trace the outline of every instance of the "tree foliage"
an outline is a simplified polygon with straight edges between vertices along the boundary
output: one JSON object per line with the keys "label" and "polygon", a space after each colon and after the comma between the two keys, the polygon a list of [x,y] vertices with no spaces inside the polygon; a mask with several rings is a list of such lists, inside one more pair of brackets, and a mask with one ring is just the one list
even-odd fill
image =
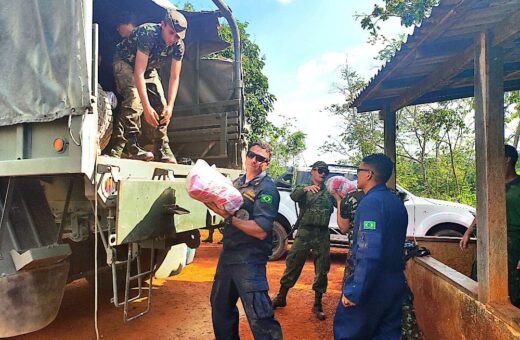
{"label": "tree foliage", "polygon": [[[345,158],[339,159],[338,162],[342,163],[359,161],[363,155],[381,151],[382,147],[381,141],[383,137],[382,132],[382,123],[379,121],[377,113],[363,114],[358,114],[350,107],[356,95],[366,84],[356,71],[351,68],[347,62],[341,69],[341,82],[334,85],[335,89],[343,95],[345,99],[343,102],[330,105],[324,109],[335,116],[339,117],[343,123],[343,129],[338,136],[328,135],[328,142],[324,143],[319,149],[323,152],[330,152],[344,154]],[[349,149],[349,154],[344,152]]]}
{"label": "tree foliage", "polygon": [[[265,65],[265,56],[261,54],[260,47],[252,41],[250,36],[247,32],[248,22],[237,21],[241,40],[243,76],[245,103],[245,113],[250,129],[249,140],[265,139],[271,125],[267,119],[268,115],[273,109],[276,98],[273,94],[269,92],[269,85],[267,76],[262,72]],[[228,48],[213,55],[220,57],[232,59],[234,55],[231,30],[228,24],[221,24],[219,28],[219,32],[222,38],[232,45]]]}
{"label": "tree foliage", "polygon": [[[435,104],[407,107],[397,112],[397,177],[398,183],[416,194],[429,197],[452,200],[470,204],[475,204],[475,171],[474,130],[472,123],[472,100],[461,100]],[[383,124],[377,113],[358,113],[350,106],[359,90],[365,85],[365,81],[347,63],[342,69],[341,75],[342,81],[334,86],[345,96],[343,102],[330,105],[326,108],[331,114],[340,118],[342,130],[337,138],[330,137],[328,142],[321,146],[321,150],[327,152],[333,151],[344,155],[338,162],[344,163],[357,164],[363,156],[376,152],[382,152],[384,143]]]}
{"label": "tree foliage", "polygon": [[299,130],[296,130],[293,124],[289,119],[285,118],[284,123],[280,126],[276,126],[270,123],[266,139],[270,145],[273,151],[273,155],[270,163],[269,170],[270,175],[274,178],[284,172],[287,166],[297,166],[301,154],[306,148],[306,134]]}
{"label": "tree foliage", "polygon": [[362,28],[369,31],[371,36],[370,41],[375,42],[379,39],[387,39],[381,33],[380,21],[381,23],[393,17],[398,17],[401,21],[401,25],[407,27],[420,24],[423,19],[430,14],[431,10],[434,5],[438,4],[439,0],[384,0],[384,4],[381,5],[377,3],[374,6],[372,12],[358,15],[357,18],[360,19],[360,23]]}

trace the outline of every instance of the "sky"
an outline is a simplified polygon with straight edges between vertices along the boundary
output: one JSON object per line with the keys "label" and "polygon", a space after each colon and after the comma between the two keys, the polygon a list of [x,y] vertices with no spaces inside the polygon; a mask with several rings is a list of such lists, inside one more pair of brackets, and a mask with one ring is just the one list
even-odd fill
{"label": "sky", "polygon": [[[353,0],[225,0],[237,20],[249,22],[248,30],[252,41],[256,43],[265,57],[266,64],[263,71],[269,80],[270,92],[278,98],[269,119],[278,124],[282,123],[281,115],[293,119],[296,128],[303,131],[307,136],[306,143],[307,149],[303,154],[303,165],[310,164],[317,160],[332,162],[342,159],[341,155],[320,153],[319,148],[327,139],[327,135],[336,135],[339,130],[338,120],[323,109],[327,106],[344,101],[341,95],[334,91],[334,83],[340,82],[340,68],[348,58],[349,65],[368,81],[375,74],[382,63],[373,59],[382,46],[372,46],[367,41],[369,35],[367,31],[362,30],[359,21],[355,19],[355,15],[370,12],[376,0],[359,1]],[[398,20],[392,20],[381,25],[387,37],[393,37],[406,31],[400,25]],[[191,0],[196,9],[215,9],[213,3],[209,0]]]}

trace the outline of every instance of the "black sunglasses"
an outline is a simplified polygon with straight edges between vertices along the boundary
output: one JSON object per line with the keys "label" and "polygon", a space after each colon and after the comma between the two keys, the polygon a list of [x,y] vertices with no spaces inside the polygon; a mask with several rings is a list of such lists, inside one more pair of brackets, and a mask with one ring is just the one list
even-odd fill
{"label": "black sunglasses", "polygon": [[358,173],[362,171],[372,172],[373,171],[369,169],[357,168],[356,171]]}
{"label": "black sunglasses", "polygon": [[251,159],[256,158],[256,161],[261,163],[265,162],[266,163],[270,162],[268,161],[270,160],[262,156],[251,151],[248,151],[246,155],[247,155],[247,157]]}
{"label": "black sunglasses", "polygon": [[329,173],[329,171],[327,170],[314,168],[314,170],[318,171],[319,174],[323,174],[328,175]]}

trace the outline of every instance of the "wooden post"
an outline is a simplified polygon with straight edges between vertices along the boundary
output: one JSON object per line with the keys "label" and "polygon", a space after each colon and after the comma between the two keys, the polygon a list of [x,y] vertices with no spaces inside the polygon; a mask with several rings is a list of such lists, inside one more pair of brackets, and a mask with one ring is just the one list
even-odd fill
{"label": "wooden post", "polygon": [[[394,163],[396,166],[396,112],[394,111],[384,110],[384,151],[385,155],[389,157]],[[396,170],[394,165],[394,167],[391,178],[387,181],[387,186],[392,189],[396,189]]]}
{"label": "wooden post", "polygon": [[504,303],[508,301],[507,248],[507,233],[505,209],[505,184],[504,151],[503,67],[500,50],[492,46],[492,34],[488,32],[481,32],[476,36],[475,53],[475,109],[477,196],[477,214],[478,236],[477,248],[478,270],[478,280],[479,284],[478,295],[479,300],[484,303]]}

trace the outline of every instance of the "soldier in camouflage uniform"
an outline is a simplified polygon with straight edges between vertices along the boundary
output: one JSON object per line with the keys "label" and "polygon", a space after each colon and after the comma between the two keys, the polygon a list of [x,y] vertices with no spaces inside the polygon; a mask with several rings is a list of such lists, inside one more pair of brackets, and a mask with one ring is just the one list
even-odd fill
{"label": "soldier in camouflage uniform", "polygon": [[291,198],[298,203],[302,214],[298,224],[298,232],[286,258],[286,268],[280,280],[281,286],[279,292],[273,300],[273,308],[286,306],[286,297],[289,289],[293,287],[301,273],[307,257],[311,250],[314,256],[315,276],[313,287],[315,298],[312,311],[320,321],[325,319],[322,306],[322,296],[326,291],[328,282],[327,275],[330,268],[330,235],[328,227],[330,218],[335,206],[334,200],[325,187],[324,181],[329,172],[327,164],[319,161],[312,164],[311,177],[312,182],[306,186],[298,186],[291,194]]}
{"label": "soldier in camouflage uniform", "polygon": [[[344,234],[348,234],[349,242],[349,249],[351,249],[353,241],[353,228],[354,216],[358,205],[361,200],[364,196],[364,192],[361,190],[355,190],[348,193],[342,198],[336,193],[333,194],[333,196],[336,200],[338,205],[337,223],[340,230]],[[343,282],[350,272],[348,264],[348,258],[350,252],[347,255],[347,260],[345,264],[345,268]]]}
{"label": "soldier in camouflage uniform", "polygon": [[[512,304],[520,309],[520,247],[517,246],[520,244],[520,175],[516,173],[516,164],[518,160],[518,152],[513,146],[505,144],[504,147],[505,180],[506,202],[507,241],[508,285],[509,297]],[[476,226],[476,219],[467,230],[460,242],[461,250],[465,250],[470,237],[473,233]],[[472,265],[471,278],[477,282],[477,259],[475,258]]]}
{"label": "soldier in camouflage uniform", "polygon": [[[128,38],[130,34],[136,26],[136,20],[134,15],[129,12],[122,12],[120,15],[115,28],[118,34],[116,39],[106,38],[109,42],[105,44],[101,50],[103,51],[103,58],[100,53],[101,62],[99,69],[99,80],[105,90],[107,89],[114,92],[116,91],[115,86],[115,82],[113,70],[113,58],[116,46],[119,43],[124,39]],[[118,106],[117,110],[113,110],[113,128],[108,155],[112,157],[120,158],[127,141],[124,135],[124,128],[121,119],[119,119],[120,111]],[[119,96],[118,101],[122,100]]]}
{"label": "soldier in camouflage uniform", "polygon": [[[119,117],[124,130],[124,136],[127,140],[127,151],[130,158],[148,161],[153,160],[172,163],[177,163],[169,145],[167,134],[167,126],[170,120],[179,85],[179,80],[182,60],[184,53],[184,45],[183,40],[186,34],[187,22],[183,15],[174,9],[167,9],[165,19],[159,24],[148,23],[136,27],[127,38],[117,45],[113,65],[117,91],[123,98]],[[143,115],[151,130],[147,133],[154,143],[154,153],[147,152],[138,146],[137,139],[141,131],[140,116]],[[157,69],[169,62],[171,66],[170,71],[168,93],[168,100],[166,100]],[[120,143],[113,146],[111,153],[120,153],[125,146]]]}

